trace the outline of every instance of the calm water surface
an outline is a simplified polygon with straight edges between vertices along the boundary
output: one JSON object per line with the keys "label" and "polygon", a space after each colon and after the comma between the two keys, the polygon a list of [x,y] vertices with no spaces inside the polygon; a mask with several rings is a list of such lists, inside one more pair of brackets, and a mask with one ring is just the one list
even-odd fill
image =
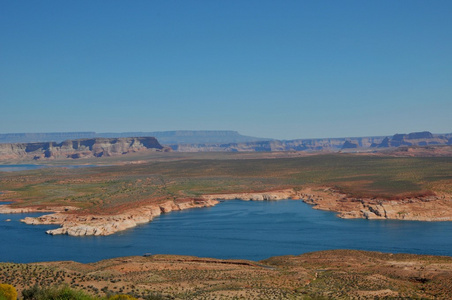
{"label": "calm water surface", "polygon": [[0,172],[11,172],[18,171],[31,170],[43,168],[47,167],[44,165],[20,164],[18,165],[0,165]]}
{"label": "calm water surface", "polygon": [[[259,260],[278,255],[299,254],[307,252],[330,249],[358,249],[397,253],[398,252],[422,254],[447,255],[452,256],[452,222],[425,222],[382,220],[345,220],[335,217],[334,213],[315,210],[301,201],[287,200],[272,202],[250,202],[234,200],[224,202],[214,207],[174,212],[158,217],[153,222],[111,236],[101,237],[75,237],[46,235],[45,230],[58,227],[45,225],[34,226],[24,224],[18,221],[26,216],[40,214],[12,215],[0,215],[0,261],[27,262],[61,260],[73,260],[81,262],[90,262],[119,256],[142,255],[146,253],[192,255],[206,257]],[[9,218],[11,222],[4,222]]]}
{"label": "calm water surface", "polygon": [[25,164],[19,164],[13,165],[0,165],[0,172],[13,172],[31,170],[46,168],[70,168],[72,169],[77,168],[94,167],[97,165],[53,165],[55,166],[49,165],[45,165]]}

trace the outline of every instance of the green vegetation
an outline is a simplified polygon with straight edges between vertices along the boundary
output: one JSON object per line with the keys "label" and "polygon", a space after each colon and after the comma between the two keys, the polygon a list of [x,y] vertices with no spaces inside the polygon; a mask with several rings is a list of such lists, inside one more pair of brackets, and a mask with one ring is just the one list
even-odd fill
{"label": "green vegetation", "polygon": [[0,173],[0,190],[14,192],[2,195],[5,200],[22,200],[14,205],[20,206],[39,205],[72,205],[91,210],[112,211],[131,202],[145,203],[164,200],[198,196],[203,194],[260,191],[285,188],[297,188],[307,185],[324,185],[333,186],[349,194],[358,196],[401,197],[409,195],[439,192],[452,193],[452,157],[401,158],[353,155],[349,154],[323,155],[292,158],[262,158],[258,154],[253,157],[226,155],[222,158],[199,155],[186,159],[151,160],[143,163],[76,169],[44,169],[22,172]]}
{"label": "green vegetation", "polygon": [[17,298],[17,292],[15,288],[11,285],[7,284],[0,284],[0,299],[3,300],[16,300]]}
{"label": "green vegetation", "polygon": [[99,298],[94,297],[83,292],[74,290],[66,286],[58,287],[54,288],[56,287],[41,288],[37,286],[34,286],[30,288],[22,290],[22,296],[24,300],[94,300]]}
{"label": "green vegetation", "polygon": [[[27,300],[137,300],[137,298],[127,294],[117,294],[110,296],[101,297],[88,294],[82,291],[73,289],[67,286],[47,287],[41,287],[36,285],[22,290],[22,299]],[[166,299],[162,297],[157,297],[154,293],[149,295],[144,295],[140,298],[145,299]],[[16,298],[10,298],[15,300]]]}

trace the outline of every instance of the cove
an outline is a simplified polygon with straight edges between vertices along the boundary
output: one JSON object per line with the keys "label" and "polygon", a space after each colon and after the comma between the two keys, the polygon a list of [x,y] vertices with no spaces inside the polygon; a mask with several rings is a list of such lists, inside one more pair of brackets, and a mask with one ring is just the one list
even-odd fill
{"label": "cove", "polygon": [[[71,260],[86,263],[119,256],[142,255],[146,253],[188,255],[229,259],[238,259],[261,260],[272,256],[287,255],[296,255],[308,252],[332,249],[355,249],[386,252],[443,255],[452,256],[452,222],[427,222],[388,220],[341,219],[336,217],[334,213],[316,210],[299,200],[263,201],[251,201],[229,200],[221,203],[214,207],[172,212],[156,218],[151,222],[132,229],[109,236],[100,237],[90,236],[84,237],[56,236],[46,235],[44,231],[58,226],[43,225],[35,226],[24,224],[18,221],[26,216],[39,214],[0,215],[0,261],[24,263],[29,262]],[[11,218],[9,223],[4,221]]]}

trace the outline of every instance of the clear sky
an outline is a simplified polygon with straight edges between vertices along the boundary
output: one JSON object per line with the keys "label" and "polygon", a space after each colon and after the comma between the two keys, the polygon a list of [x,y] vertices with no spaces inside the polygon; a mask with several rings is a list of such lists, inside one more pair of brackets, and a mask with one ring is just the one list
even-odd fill
{"label": "clear sky", "polygon": [[284,139],[384,135],[428,130],[435,133],[452,132],[452,1],[383,0],[367,1],[214,0],[108,1],[20,1],[0,0],[0,133],[82,131],[110,132],[184,130],[236,130],[246,135]]}

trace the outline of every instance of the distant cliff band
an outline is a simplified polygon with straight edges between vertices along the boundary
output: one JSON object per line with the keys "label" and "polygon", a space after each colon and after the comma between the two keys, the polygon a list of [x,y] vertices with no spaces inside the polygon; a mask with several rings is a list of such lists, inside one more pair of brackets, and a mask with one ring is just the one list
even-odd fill
{"label": "distant cliff band", "polygon": [[98,138],[88,139],[68,140],[60,143],[52,142],[28,143],[0,144],[0,159],[34,159],[36,160],[45,158],[49,159],[56,158],[67,158],[72,159],[90,157],[97,157],[123,155],[124,154],[149,150],[160,151],[169,151],[169,148],[165,148],[153,137],[138,137],[134,138]]}

